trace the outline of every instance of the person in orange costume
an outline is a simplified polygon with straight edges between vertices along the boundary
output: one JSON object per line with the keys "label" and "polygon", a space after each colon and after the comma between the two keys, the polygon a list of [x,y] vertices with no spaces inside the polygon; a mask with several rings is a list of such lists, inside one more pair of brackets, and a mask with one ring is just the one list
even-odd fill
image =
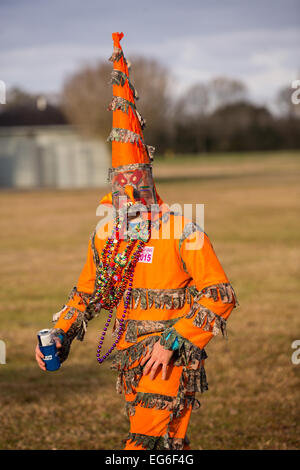
{"label": "person in orange costume", "polygon": [[[101,202],[116,209],[113,220],[93,233],[89,241],[87,259],[77,283],[63,309],[54,316],[55,325],[52,331],[58,343],[61,363],[68,357],[71,343],[75,337],[82,341],[89,321],[100,313],[102,307],[110,311],[106,325],[110,324],[114,306],[116,315],[113,331],[115,342],[106,355],[100,357],[105,334],[104,331],[96,353],[100,365],[116,347],[112,368],[118,371],[117,390],[125,393],[126,407],[130,422],[130,430],[125,443],[125,450],[178,449],[189,449],[187,430],[192,410],[200,406],[195,394],[207,390],[207,385],[204,363],[207,356],[204,349],[208,342],[219,332],[225,333],[226,320],[237,303],[234,291],[216,255],[208,236],[197,224],[174,212],[159,197],[152,176],[152,149],[145,145],[142,130],[145,122],[135,108],[136,91],[130,81],[127,64],[120,43],[124,33],[113,33],[114,49],[111,59],[115,65],[112,73],[113,97],[109,109],[113,111],[113,128],[109,138],[112,142],[112,167],[110,171],[112,190]],[[37,346],[37,360],[44,369],[42,357]]]}

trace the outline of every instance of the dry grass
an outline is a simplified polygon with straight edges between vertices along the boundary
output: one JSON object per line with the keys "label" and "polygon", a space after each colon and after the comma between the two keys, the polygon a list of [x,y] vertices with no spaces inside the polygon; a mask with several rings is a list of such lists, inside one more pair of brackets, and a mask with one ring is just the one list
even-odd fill
{"label": "dry grass", "polygon": [[[287,153],[278,155],[249,155],[245,158],[204,159],[196,163],[187,158],[183,165],[174,164],[171,171],[166,163],[157,164],[158,188],[162,198],[170,203],[205,203],[205,230],[213,242],[216,251],[238,295],[240,307],[234,310],[229,321],[229,338],[227,342],[217,337],[208,346],[207,370],[210,390],[201,397],[202,408],[192,415],[189,434],[193,449],[299,449],[300,424],[299,413],[300,366],[291,364],[291,342],[300,337],[299,302],[299,247],[300,155]],[[1,285],[0,304],[1,314],[0,337],[7,345],[7,365],[0,365],[0,449],[121,449],[121,439],[127,434],[128,424],[124,411],[123,398],[115,393],[115,376],[107,364],[99,367],[95,359],[96,341],[102,322],[100,318],[91,323],[84,343],[75,342],[69,359],[58,372],[53,374],[40,372],[34,360],[35,332],[49,324],[52,313],[60,309],[68,292],[76,281],[85,258],[88,238],[97,221],[95,214],[97,203],[105,190],[59,191],[1,191]]]}

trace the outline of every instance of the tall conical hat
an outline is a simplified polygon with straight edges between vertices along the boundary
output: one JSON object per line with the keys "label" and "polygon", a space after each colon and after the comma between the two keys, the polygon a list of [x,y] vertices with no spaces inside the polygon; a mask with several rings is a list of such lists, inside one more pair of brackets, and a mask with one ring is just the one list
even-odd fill
{"label": "tall conical hat", "polygon": [[[145,122],[136,108],[135,102],[138,98],[138,94],[130,80],[127,62],[120,44],[120,40],[124,37],[124,33],[112,33],[114,48],[113,53],[109,60],[113,61],[113,69],[111,78],[111,82],[113,86],[113,98],[107,110],[113,111],[113,125],[112,130],[108,138],[112,143],[112,168],[110,168],[109,178],[117,172],[124,172],[138,169],[150,171],[152,183],[153,188],[154,202],[160,205],[162,201],[158,195],[152,177],[152,157],[155,149],[144,142],[143,130]],[[110,193],[101,200],[101,203],[112,204],[112,194]]]}
{"label": "tall conical hat", "polygon": [[123,33],[113,33],[112,35],[114,46],[114,50],[110,60],[113,61],[113,69],[111,81],[113,85],[113,98],[111,103],[109,109],[113,111],[113,127],[108,140],[112,141],[112,167],[115,168],[122,166],[134,164],[150,164],[151,160],[151,152],[153,148],[145,145],[142,129],[146,123],[136,109],[135,100],[138,99],[138,95],[134,87],[130,81],[127,60],[126,62],[120,42],[124,35]]}

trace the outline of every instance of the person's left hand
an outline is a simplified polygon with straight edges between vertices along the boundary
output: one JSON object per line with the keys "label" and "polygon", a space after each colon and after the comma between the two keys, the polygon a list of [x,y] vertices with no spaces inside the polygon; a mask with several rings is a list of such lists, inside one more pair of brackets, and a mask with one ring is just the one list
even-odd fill
{"label": "person's left hand", "polygon": [[154,345],[152,351],[149,351],[142,360],[140,364],[143,365],[147,362],[147,363],[143,371],[143,375],[147,375],[150,371],[150,379],[153,380],[156,373],[159,367],[162,366],[162,380],[166,380],[168,365],[173,354],[173,351],[165,349],[160,343],[159,339]]}

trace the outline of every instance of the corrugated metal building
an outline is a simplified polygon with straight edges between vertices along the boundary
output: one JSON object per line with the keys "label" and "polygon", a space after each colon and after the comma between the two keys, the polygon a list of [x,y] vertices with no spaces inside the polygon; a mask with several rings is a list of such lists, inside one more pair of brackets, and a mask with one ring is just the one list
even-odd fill
{"label": "corrugated metal building", "polygon": [[51,187],[64,188],[76,188],[99,187],[106,185],[108,168],[110,164],[110,154],[109,147],[104,141],[88,139],[80,135],[74,126],[64,125],[46,126],[0,127],[0,187],[23,188]]}

